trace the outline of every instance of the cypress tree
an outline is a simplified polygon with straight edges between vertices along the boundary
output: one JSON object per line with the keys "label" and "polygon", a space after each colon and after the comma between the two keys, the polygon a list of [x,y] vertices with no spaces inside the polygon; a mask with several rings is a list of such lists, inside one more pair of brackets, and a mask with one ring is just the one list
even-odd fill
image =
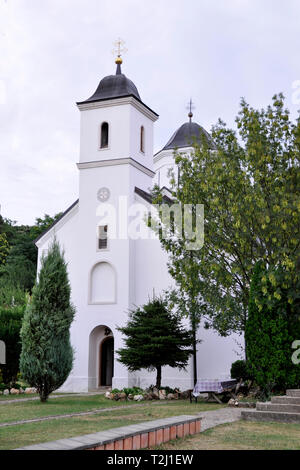
{"label": "cypress tree", "polygon": [[177,316],[169,312],[163,300],[159,299],[154,299],[141,307],[131,311],[131,316],[126,326],[118,329],[126,336],[125,342],[126,347],[118,350],[119,361],[127,366],[130,371],[135,371],[144,368],[157,371],[156,382],[156,387],[161,388],[162,372],[162,367],[168,365],[168,366],[183,369],[187,366],[189,358],[193,351],[191,347],[193,343],[193,338],[191,332],[185,330]]}
{"label": "cypress tree", "polygon": [[76,313],[70,302],[70,295],[71,291],[67,271],[67,266],[57,241],[55,239],[49,249],[47,256],[42,258],[38,281],[33,289],[32,298],[26,309],[21,330],[22,350],[20,360],[20,369],[25,380],[32,386],[36,387],[42,402],[46,401],[50,393],[60,387],[66,380],[72,368],[73,362],[73,350],[70,343],[70,326]]}

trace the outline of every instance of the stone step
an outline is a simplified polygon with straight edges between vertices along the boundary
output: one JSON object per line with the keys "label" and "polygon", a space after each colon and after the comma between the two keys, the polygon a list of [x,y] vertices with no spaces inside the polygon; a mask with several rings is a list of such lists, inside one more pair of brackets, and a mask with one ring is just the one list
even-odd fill
{"label": "stone step", "polygon": [[300,405],[298,404],[291,404],[287,403],[285,404],[269,402],[257,402],[256,407],[257,411],[265,411],[278,412],[299,413],[300,415]]}
{"label": "stone step", "polygon": [[264,411],[250,410],[246,410],[241,412],[242,419],[249,421],[261,421],[291,423],[300,423],[300,414],[298,413],[278,412]]}
{"label": "stone step", "polygon": [[300,405],[300,397],[282,396],[275,396],[271,397],[271,403],[282,404],[291,404]]}
{"label": "stone step", "polygon": [[300,397],[300,389],[289,389],[286,391],[286,395],[292,397]]}

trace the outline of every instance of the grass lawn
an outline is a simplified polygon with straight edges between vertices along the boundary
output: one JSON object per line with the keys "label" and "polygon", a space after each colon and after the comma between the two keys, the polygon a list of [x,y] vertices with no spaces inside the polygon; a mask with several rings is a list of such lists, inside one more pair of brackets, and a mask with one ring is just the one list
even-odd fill
{"label": "grass lawn", "polygon": [[[29,416],[34,417],[65,413],[71,411],[89,410],[94,408],[109,407],[115,404],[116,410],[96,415],[58,419],[41,422],[10,426],[0,428],[0,449],[10,449],[53,440],[101,431],[115,427],[184,414],[193,414],[204,411],[222,408],[222,405],[200,402],[190,404],[189,400],[184,400],[169,402],[145,402],[141,407],[122,409],[118,408],[118,404],[124,404],[124,402],[115,402],[108,400],[101,396],[84,398],[78,397],[53,400],[41,405],[39,402],[15,403],[1,406],[0,411],[2,422],[14,421]],[[6,419],[2,418],[5,412]]]}
{"label": "grass lawn", "polygon": [[[14,400],[26,399],[38,397],[40,396],[37,394],[20,394],[18,395],[0,395],[0,402],[2,402]],[[60,396],[66,395],[64,394],[66,393],[61,393],[55,392],[55,395]],[[72,394],[71,393],[67,395],[77,395],[75,393],[73,394]],[[52,399],[52,396],[51,397]]]}
{"label": "grass lawn", "polygon": [[161,445],[158,449],[171,450],[265,450],[300,450],[300,424],[267,423],[257,422],[238,421],[230,424],[220,425],[195,436],[177,440]]}
{"label": "grass lawn", "polygon": [[0,405],[0,423],[12,422],[29,419],[45,417],[53,415],[58,415],[86,411],[91,411],[97,409],[115,407],[122,405],[128,405],[135,404],[138,402],[128,401],[129,402],[109,400],[104,397],[104,395],[85,396],[75,397],[55,398],[49,399],[47,403],[42,403],[38,400],[33,401],[19,402],[17,400],[13,403],[9,403],[5,405]]}

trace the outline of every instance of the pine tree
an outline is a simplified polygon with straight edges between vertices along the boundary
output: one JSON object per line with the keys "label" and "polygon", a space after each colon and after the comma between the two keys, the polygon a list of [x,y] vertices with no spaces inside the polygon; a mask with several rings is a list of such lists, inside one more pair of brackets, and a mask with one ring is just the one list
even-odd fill
{"label": "pine tree", "polygon": [[66,380],[72,368],[73,362],[73,350],[70,343],[70,326],[76,313],[70,302],[70,286],[68,278],[66,262],[56,239],[50,247],[47,256],[42,258],[41,267],[37,284],[33,288],[32,298],[26,309],[21,331],[22,349],[20,361],[20,369],[25,380],[32,386],[36,387],[42,402],[46,401],[50,393],[60,387]]}
{"label": "pine tree", "polygon": [[160,299],[154,299],[141,307],[131,311],[131,316],[126,326],[122,328],[118,328],[126,337],[125,341],[126,347],[117,351],[119,357],[119,361],[127,366],[130,371],[135,371],[144,368],[157,371],[156,386],[161,388],[162,371],[162,367],[168,365],[168,366],[183,369],[187,366],[189,358],[192,352],[191,346],[193,342],[192,334],[184,329],[178,317],[168,311],[164,301]]}

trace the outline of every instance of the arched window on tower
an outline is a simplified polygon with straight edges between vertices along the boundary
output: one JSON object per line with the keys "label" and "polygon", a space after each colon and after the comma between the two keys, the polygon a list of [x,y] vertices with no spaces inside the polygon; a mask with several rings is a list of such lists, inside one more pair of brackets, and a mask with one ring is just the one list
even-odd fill
{"label": "arched window on tower", "polygon": [[144,128],[145,127],[141,126],[140,133],[140,150],[143,154],[144,152],[144,141],[145,137],[144,135],[145,133]]}
{"label": "arched window on tower", "polygon": [[100,146],[100,148],[106,148],[108,147],[109,135],[109,126],[107,122],[103,122],[101,126]]}

